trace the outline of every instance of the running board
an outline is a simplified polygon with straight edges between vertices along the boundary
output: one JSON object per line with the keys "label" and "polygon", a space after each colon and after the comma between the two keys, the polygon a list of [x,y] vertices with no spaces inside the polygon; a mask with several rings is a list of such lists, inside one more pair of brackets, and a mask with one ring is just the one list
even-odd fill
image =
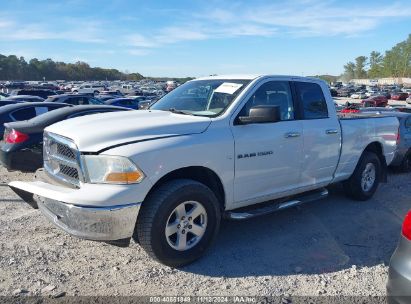
{"label": "running board", "polygon": [[291,197],[289,197],[285,202],[284,199],[280,200],[276,200],[258,204],[246,207],[235,210],[227,211],[224,216],[229,219],[234,220],[243,220],[255,217],[270,214],[282,210],[305,203],[322,199],[328,197],[328,191],[325,187],[320,189],[308,192]]}

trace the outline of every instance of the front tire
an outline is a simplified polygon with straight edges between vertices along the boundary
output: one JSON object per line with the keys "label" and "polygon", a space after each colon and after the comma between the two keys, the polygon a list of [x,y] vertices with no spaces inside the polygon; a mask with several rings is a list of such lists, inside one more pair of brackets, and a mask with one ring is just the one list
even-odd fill
{"label": "front tire", "polygon": [[347,196],[355,200],[364,201],[368,200],[373,196],[377,189],[382,175],[382,168],[380,160],[376,154],[372,152],[365,151],[361,157],[352,175],[348,180],[343,183],[345,192]]}
{"label": "front tire", "polygon": [[186,265],[201,257],[216,237],[218,232],[221,218],[221,214],[218,201],[214,193],[205,185],[195,181],[186,179],[171,180],[162,185],[152,193],[145,200],[138,216],[135,233],[142,247],[151,257],[168,266],[174,267],[178,267]]}

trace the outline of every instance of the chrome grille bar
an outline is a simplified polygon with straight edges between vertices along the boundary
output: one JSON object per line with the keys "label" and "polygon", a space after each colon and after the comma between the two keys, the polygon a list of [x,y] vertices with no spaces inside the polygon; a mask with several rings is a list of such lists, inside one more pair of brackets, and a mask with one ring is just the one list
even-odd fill
{"label": "chrome grille bar", "polygon": [[81,164],[80,152],[74,142],[64,137],[52,133],[44,132],[43,148],[44,168],[51,176],[64,183],[78,187],[84,180]]}

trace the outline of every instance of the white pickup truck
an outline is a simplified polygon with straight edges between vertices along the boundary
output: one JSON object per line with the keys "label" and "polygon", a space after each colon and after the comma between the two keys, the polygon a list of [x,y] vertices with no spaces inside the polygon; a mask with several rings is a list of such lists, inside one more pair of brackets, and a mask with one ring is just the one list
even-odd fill
{"label": "white pickup truck", "polygon": [[339,119],[330,93],[325,83],[318,79],[286,76],[242,76],[208,77],[190,81],[170,92],[147,110],[101,114],[67,120],[48,127],[44,134],[44,170],[38,173],[34,182],[11,181],[10,187],[29,204],[40,209],[49,220],[68,233],[81,238],[108,242],[118,245],[128,245],[132,237],[154,258],[167,265],[177,267],[191,262],[200,257],[216,237],[222,217],[244,219],[272,212],[324,197],[328,193],[324,187],[342,181],[348,195],[353,199],[366,200],[374,194],[379,183],[386,181],[386,168],[392,161],[395,153],[399,121],[393,117]]}

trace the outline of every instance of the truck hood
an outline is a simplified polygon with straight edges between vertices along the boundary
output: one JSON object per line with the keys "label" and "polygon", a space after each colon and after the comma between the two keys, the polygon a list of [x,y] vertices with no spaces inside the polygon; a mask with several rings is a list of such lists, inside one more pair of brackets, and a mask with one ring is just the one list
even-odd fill
{"label": "truck hood", "polygon": [[111,147],[144,140],[149,140],[158,138],[203,133],[211,123],[211,118],[172,113],[167,111],[151,110],[139,110],[134,111],[103,113],[85,116],[66,120],[52,125],[46,128],[45,131],[57,134],[73,140],[81,152],[97,152],[107,149]]}

